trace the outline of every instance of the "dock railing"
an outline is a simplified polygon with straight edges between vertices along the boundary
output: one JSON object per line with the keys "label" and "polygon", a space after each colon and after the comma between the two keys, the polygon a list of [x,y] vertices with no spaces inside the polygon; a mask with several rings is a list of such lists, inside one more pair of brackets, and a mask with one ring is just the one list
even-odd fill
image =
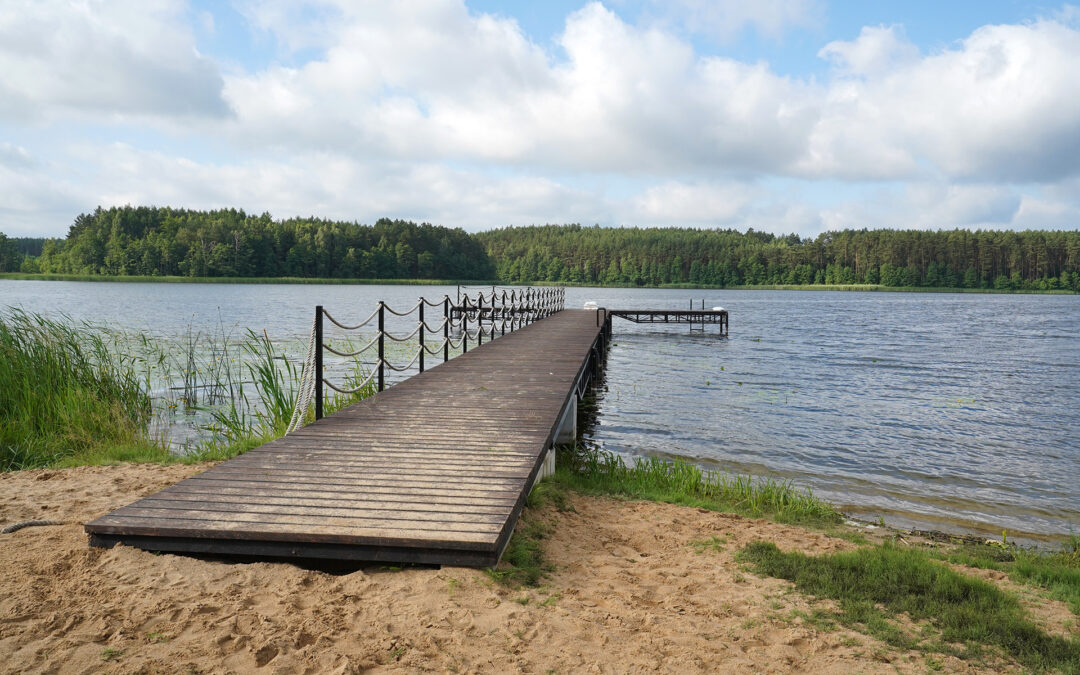
{"label": "dock railing", "polygon": [[[490,291],[479,290],[474,294],[459,291],[453,300],[448,294],[434,301],[421,297],[409,309],[397,310],[380,300],[373,312],[360,322],[351,324],[336,318],[321,305],[316,306],[308,353],[301,376],[301,385],[288,431],[301,427],[313,397],[315,420],[324,417],[324,388],[328,387],[341,394],[355,394],[374,384],[377,392],[386,389],[388,372],[405,372],[417,367],[419,372],[425,372],[426,357],[434,356],[444,362],[451,358],[451,350],[467,353],[471,341],[477,346],[549,316],[565,307],[565,289],[560,287],[523,289],[491,287]],[[371,367],[366,377],[352,386],[342,386],[331,381],[324,372],[324,351],[343,358],[360,360]],[[357,349],[339,349],[325,339],[325,321],[346,333],[359,331],[374,323],[376,330],[367,342]],[[415,343],[416,349],[405,362],[394,363],[388,357],[388,341],[392,343]],[[400,318],[415,317],[415,324],[406,323],[404,334],[387,330],[387,314]],[[442,316],[438,323],[430,325],[432,311]]]}

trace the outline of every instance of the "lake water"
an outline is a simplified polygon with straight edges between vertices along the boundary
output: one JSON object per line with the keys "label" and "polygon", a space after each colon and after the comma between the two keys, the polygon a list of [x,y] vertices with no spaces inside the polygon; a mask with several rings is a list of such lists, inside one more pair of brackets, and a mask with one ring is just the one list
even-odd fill
{"label": "lake water", "polygon": [[[568,288],[566,305],[579,308],[587,299],[612,308],[686,307],[690,299],[730,310],[730,337],[719,339],[713,326],[692,335],[685,326],[637,325],[617,319],[595,424],[584,431],[587,439],[617,453],[685,457],[713,469],[788,479],[858,516],[905,526],[924,526],[1039,539],[1080,529],[1080,297],[1053,296]],[[456,287],[418,286],[212,285],[0,281],[0,302],[51,315],[63,314],[173,341],[190,329],[208,334],[263,329],[290,354],[297,355],[306,343],[315,304],[348,321],[363,319],[381,298],[395,307],[409,307],[421,295],[432,299],[456,294]]]}

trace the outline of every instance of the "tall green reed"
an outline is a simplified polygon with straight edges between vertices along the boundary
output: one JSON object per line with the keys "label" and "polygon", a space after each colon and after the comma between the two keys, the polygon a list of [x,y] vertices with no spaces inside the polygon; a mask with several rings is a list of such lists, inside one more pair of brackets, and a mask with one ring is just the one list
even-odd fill
{"label": "tall green reed", "polygon": [[132,442],[144,432],[151,413],[151,400],[134,360],[120,355],[107,340],[107,332],[86,322],[76,323],[66,320],[54,320],[17,309],[10,309],[0,315],[0,469],[4,471],[42,466],[105,445],[118,445]]}
{"label": "tall green reed", "polygon": [[[239,345],[244,358],[244,365],[257,394],[257,400],[251,401],[241,386],[236,396],[229,397],[224,404],[211,411],[213,422],[208,428],[219,440],[212,440],[211,444],[223,440],[231,444],[253,436],[271,439],[284,435],[292,416],[297,397],[302,368],[275,351],[274,345],[265,331],[261,334],[248,329],[245,339]],[[376,393],[376,384],[368,379],[368,371],[361,363],[354,361],[349,365],[342,383],[344,389],[360,388],[352,394],[335,393],[324,401],[324,412],[329,414]],[[314,418],[310,405],[304,416],[305,424]]]}

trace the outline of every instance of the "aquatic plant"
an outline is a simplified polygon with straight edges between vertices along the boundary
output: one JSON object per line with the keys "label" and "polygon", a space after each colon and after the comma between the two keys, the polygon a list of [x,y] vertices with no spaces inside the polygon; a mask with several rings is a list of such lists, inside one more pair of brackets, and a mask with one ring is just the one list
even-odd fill
{"label": "aquatic plant", "polygon": [[109,332],[92,324],[50,319],[17,309],[0,314],[0,471],[44,466],[104,445],[133,445],[145,432],[151,409],[151,399],[134,361],[121,355],[109,341]]}

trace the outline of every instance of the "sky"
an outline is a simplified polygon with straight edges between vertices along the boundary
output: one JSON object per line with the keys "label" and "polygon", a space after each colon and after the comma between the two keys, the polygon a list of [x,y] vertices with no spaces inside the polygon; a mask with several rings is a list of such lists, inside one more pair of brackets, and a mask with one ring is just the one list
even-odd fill
{"label": "sky", "polygon": [[1080,218],[1080,6],[987,0],[838,2],[823,0],[639,0],[518,2],[438,0],[284,2],[275,0],[0,0],[0,231],[10,236],[64,236],[75,216],[100,206],[149,205],[202,209],[233,207],[281,218],[310,216],[367,223],[386,216],[474,230],[548,223],[736,228],[810,236],[841,228],[1078,228]]}

